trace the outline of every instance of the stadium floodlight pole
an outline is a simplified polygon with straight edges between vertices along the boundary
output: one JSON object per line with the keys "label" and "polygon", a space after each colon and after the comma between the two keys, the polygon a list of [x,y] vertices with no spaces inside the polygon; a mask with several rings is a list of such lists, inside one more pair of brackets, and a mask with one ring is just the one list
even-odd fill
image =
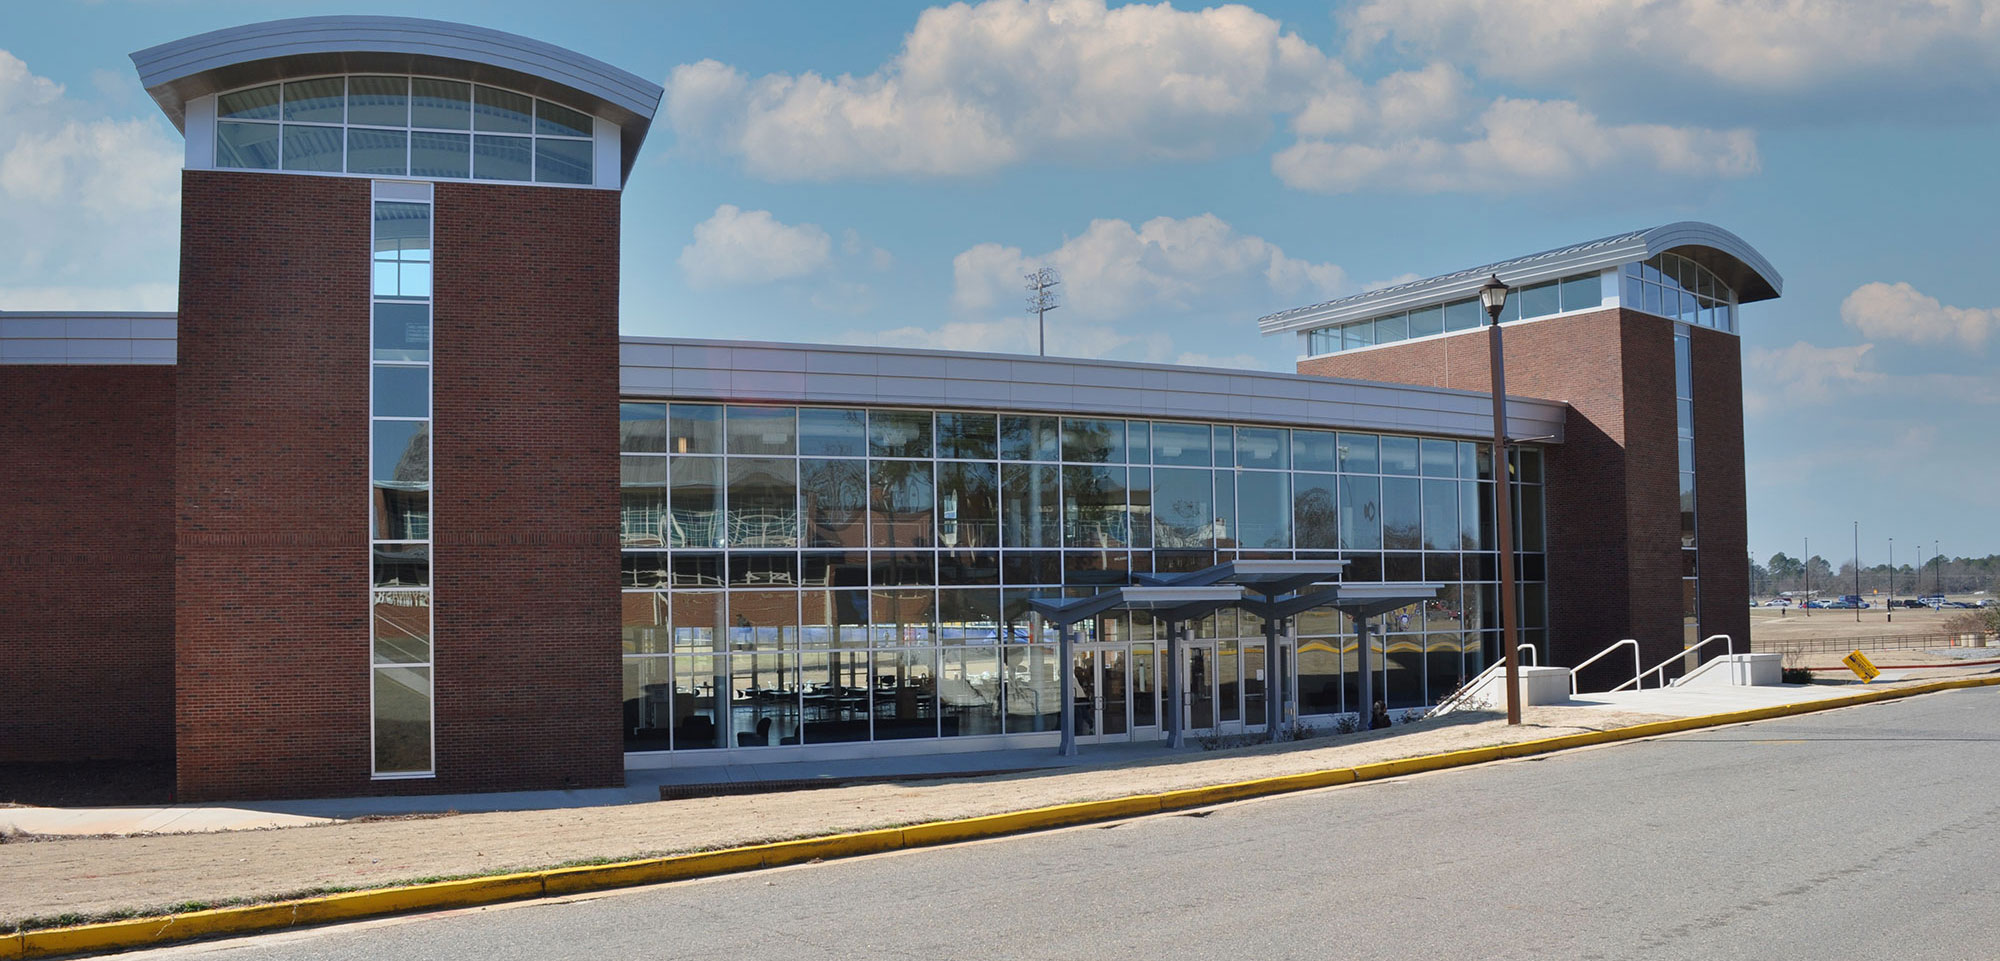
{"label": "stadium floodlight pole", "polygon": [[1894,540],[1891,536],[1888,540],[1889,576],[1887,599],[1885,607],[1887,623],[1893,623],[1893,612],[1895,604],[1895,582],[1896,570],[1893,560],[1893,546]]}
{"label": "stadium floodlight pole", "polygon": [[1854,545],[1855,549],[1854,562],[1855,608],[1855,618],[1857,623],[1861,622],[1861,615],[1860,560],[1858,546],[1858,519],[1854,523]]}
{"label": "stadium floodlight pole", "polygon": [[1511,473],[1506,435],[1504,358],[1500,317],[1506,301],[1509,287],[1493,274],[1478,292],[1489,319],[1489,356],[1493,421],[1493,469],[1495,476],[1496,549],[1500,582],[1500,610],[1506,694],[1507,723],[1514,726],[1521,723],[1517,617],[1515,589],[1512,517]]}
{"label": "stadium floodlight pole", "polygon": [[1803,580],[1801,589],[1803,596],[1802,603],[1806,616],[1810,617],[1811,605],[1810,574],[1810,564],[1811,558],[1809,537],[1804,537],[1804,550],[1805,554],[1803,570]]}
{"label": "stadium floodlight pole", "polygon": [[1024,276],[1025,288],[1028,292],[1027,312],[1037,315],[1038,325],[1038,355],[1046,357],[1045,313],[1059,307],[1054,288],[1061,283],[1060,275],[1054,267],[1044,266]]}

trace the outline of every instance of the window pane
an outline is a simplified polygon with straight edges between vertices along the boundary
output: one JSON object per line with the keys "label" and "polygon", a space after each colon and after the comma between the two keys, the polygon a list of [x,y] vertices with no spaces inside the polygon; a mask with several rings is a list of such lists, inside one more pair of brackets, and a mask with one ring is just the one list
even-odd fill
{"label": "window pane", "polygon": [[720,522],[721,504],[721,460],[717,458],[686,457],[671,459],[671,520],[669,547],[715,548],[723,546],[723,528]]}
{"label": "window pane", "polygon": [[1295,486],[1293,508],[1297,547],[1301,549],[1332,549],[1338,547],[1334,475],[1301,473],[1293,475]]}
{"label": "window pane", "polygon": [[405,127],[409,125],[409,79],[404,77],[378,76],[357,76],[348,78],[348,123],[377,126]]}
{"label": "window pane", "polygon": [[1003,534],[1005,547],[1060,547],[1059,527],[1060,507],[1058,468],[1053,465],[1004,464],[1002,468]]}
{"label": "window pane", "polygon": [[1384,478],[1383,486],[1384,547],[1391,550],[1417,550],[1420,546],[1421,511],[1419,483],[1416,479]]}
{"label": "window pane", "polygon": [[1352,349],[1375,345],[1374,325],[1372,321],[1362,321],[1343,326],[1341,330],[1343,341],[1343,349]]}
{"label": "window pane", "polygon": [[993,414],[938,413],[937,418],[938,456],[945,458],[983,460],[992,460],[997,458],[997,420]]}
{"label": "window pane", "polygon": [[1238,474],[1240,520],[1239,533],[1240,546],[1255,549],[1288,549],[1292,546],[1290,480],[1290,474],[1278,472],[1246,471]]}
{"label": "window pane", "polygon": [[1444,477],[1457,477],[1457,446],[1455,442],[1431,439],[1424,439],[1420,441],[1421,463],[1423,476]]}
{"label": "window pane", "polygon": [[539,99],[534,105],[537,113],[535,133],[547,135],[582,137],[587,138],[593,136],[593,121],[589,115]]}
{"label": "window pane", "polygon": [[1333,472],[1336,468],[1336,452],[1335,435],[1328,432],[1293,430],[1293,452],[1292,467],[1296,470]]}
{"label": "window pane", "polygon": [[428,261],[430,257],[430,205],[417,203],[377,202],[375,206],[374,247],[376,260]]}
{"label": "window pane", "polygon": [[470,84],[444,80],[416,78],[412,82],[412,102],[411,123],[412,127],[457,130],[470,129]]}
{"label": "window pane", "polygon": [[1386,344],[1395,342],[1408,338],[1407,314],[1398,313],[1393,315],[1377,318],[1374,322],[1374,344]]}
{"label": "window pane", "polygon": [[218,119],[251,119],[274,120],[279,119],[279,84],[264,86],[218,96]]}
{"label": "window pane", "polygon": [[1380,497],[1380,479],[1370,476],[1341,476],[1339,480],[1339,531],[1341,548],[1374,550],[1382,547],[1382,523]]}
{"label": "window pane", "polygon": [[1520,302],[1520,317],[1536,317],[1557,313],[1560,309],[1559,289],[1557,282],[1551,281],[1523,288],[1514,295]]}
{"label": "window pane", "polygon": [[1602,284],[1599,276],[1594,274],[1565,279],[1561,284],[1561,308],[1565,311],[1572,311],[1600,306],[1602,301]]}
{"label": "window pane", "polygon": [[430,412],[430,372],[428,367],[376,365],[374,371],[373,400],[373,414],[382,417],[428,417]]}
{"label": "window pane", "polygon": [[1339,468],[1342,472],[1379,473],[1379,440],[1378,435],[1341,433],[1338,438],[1340,462]]}
{"label": "window pane", "polygon": [[725,545],[731,548],[757,548],[796,547],[798,542],[798,519],[797,462],[789,459],[732,458],[728,462],[728,528]]}
{"label": "window pane", "polygon": [[293,121],[339,124],[343,122],[345,113],[344,78],[334,77],[284,83],[284,120]]}
{"label": "window pane", "polygon": [[1125,447],[1125,425],[1124,421],[1064,418],[1062,422],[1062,460],[1095,463],[1122,463],[1126,462]]}
{"label": "window pane", "polygon": [[1444,329],[1444,307],[1434,306],[1410,311],[1408,335],[1412,338],[1441,333]]}
{"label": "window pane", "polygon": [[429,587],[428,546],[421,544],[396,544],[392,545],[375,545],[372,550],[373,582],[375,587]]}
{"label": "window pane", "polygon": [[868,412],[869,424],[869,454],[878,457],[904,457],[927,458],[933,456],[932,437],[932,414],[927,411],[872,410]]}
{"label": "window pane", "polygon": [[371,478],[375,485],[411,490],[426,490],[428,483],[428,461],[429,455],[428,422],[378,420],[373,422]]}
{"label": "window pane", "polygon": [[673,649],[681,653],[706,653],[716,651],[725,636],[724,594],[713,591],[677,591],[670,595]]}
{"label": "window pane", "polygon": [[670,452],[679,454],[692,453],[720,453],[722,449],[722,410],[721,406],[676,404],[670,407]]}
{"label": "window pane", "polygon": [[800,461],[801,494],[805,519],[807,545],[811,547],[866,547],[867,466],[863,461],[806,459]]}
{"label": "window pane", "polygon": [[620,403],[620,451],[645,452],[666,452],[666,422],[667,408],[665,404],[638,403]]}
{"label": "window pane", "polygon": [[481,86],[475,89],[473,118],[474,130],[489,132],[525,134],[531,132],[533,100],[529,96],[489,87]]}
{"label": "window pane", "polygon": [[1217,548],[1232,548],[1237,546],[1237,524],[1236,471],[1219,470],[1212,473],[1215,489],[1215,535]]}
{"label": "window pane", "polygon": [[794,453],[796,448],[795,425],[795,410],[789,407],[771,408],[732,406],[727,410],[727,449],[730,454],[787,455]]}
{"label": "window pane", "polygon": [[377,774],[420,773],[431,771],[431,669],[427,667],[376,668],[373,672],[373,713],[374,769]]}
{"label": "window pane", "polygon": [[1057,459],[1059,448],[1058,419],[1051,417],[1023,416],[1001,416],[1000,423],[1002,459],[1026,461],[1052,461]]}
{"label": "window pane", "polygon": [[378,664],[423,664],[431,661],[431,594],[426,591],[379,591],[374,593],[373,614],[373,663]]}
{"label": "window pane", "polygon": [[1204,425],[1158,422],[1152,428],[1152,455],[1154,464],[1165,465],[1206,467],[1211,465],[1210,440],[1210,428]]}
{"label": "window pane", "polygon": [[1130,545],[1126,509],[1126,469],[1122,467],[1069,466],[1062,469],[1065,546],[1091,548],[1122,548]]}
{"label": "window pane", "polygon": [[1288,432],[1283,429],[1261,428],[1238,428],[1236,432],[1237,466],[1244,467],[1282,470],[1289,466],[1289,443]]}
{"label": "window pane", "polygon": [[811,456],[829,456],[858,457],[866,455],[866,411],[855,409],[802,408],[799,412],[799,449],[801,454]]}
{"label": "window pane", "polygon": [[319,172],[339,172],[342,168],[343,138],[340,128],[304,126],[286,124],[283,128],[283,169]]}
{"label": "window pane", "polygon": [[1477,300],[1463,300],[1444,305],[1445,330],[1456,331],[1472,329],[1480,327],[1483,316],[1483,309]]}
{"label": "window pane", "polygon": [[1160,468],[1154,470],[1153,506],[1155,519],[1156,547],[1163,549],[1204,549],[1213,547],[1214,521],[1212,481],[1208,470]]}
{"label": "window pane", "polygon": [[1424,480],[1423,485],[1423,521],[1424,545],[1427,550],[1451,551],[1460,550],[1460,532],[1458,512],[1459,500],[1459,486],[1456,481]]}
{"label": "window pane", "polygon": [[869,461],[871,500],[872,545],[878,547],[933,547],[933,508],[932,463],[921,461]]}
{"label": "window pane", "polygon": [[393,131],[350,128],[347,132],[347,171],[355,173],[405,175],[408,169],[408,133],[404,131]]}
{"label": "window pane", "polygon": [[1418,443],[1416,438],[1409,437],[1385,436],[1381,439],[1381,473],[1388,474],[1415,475],[1419,472]]}
{"label": "window pane", "polygon": [[473,139],[473,175],[475,179],[518,181],[531,181],[531,140],[525,137],[476,135]]}
{"label": "window pane", "polygon": [[377,483],[372,488],[371,514],[374,520],[373,537],[382,540],[424,540],[430,537],[430,496],[426,485],[391,485]]}
{"label": "window pane", "polygon": [[432,133],[417,132],[411,134],[410,172],[412,176],[443,178],[470,178],[470,137],[464,134]]}
{"label": "window pane", "polygon": [[216,162],[218,167],[248,169],[277,169],[279,161],[278,148],[280,128],[274,124],[220,122],[217,126],[217,153]]}
{"label": "window pane", "polygon": [[593,184],[593,144],[589,141],[578,141],[538,139],[535,144],[535,181],[543,183],[576,184]]}
{"label": "window pane", "polygon": [[974,548],[999,546],[998,477],[996,465],[977,463],[946,463],[938,465],[938,543],[945,548]]}

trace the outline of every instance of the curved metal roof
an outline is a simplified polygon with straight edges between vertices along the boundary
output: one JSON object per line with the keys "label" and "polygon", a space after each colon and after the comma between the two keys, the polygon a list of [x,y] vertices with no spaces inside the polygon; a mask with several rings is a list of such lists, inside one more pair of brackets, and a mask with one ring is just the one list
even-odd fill
{"label": "curved metal roof", "polygon": [[183,127],[185,102],[201,96],[297,76],[343,73],[412,73],[485,83],[535,95],[618,123],[622,130],[622,173],[628,177],[664,92],[661,86],[587,56],[528,37],[456,23],[406,17],[328,16],[279,20],[222,29],[147,48],[130,55],[145,87],[178,129]]}
{"label": "curved metal roof", "polygon": [[1647,259],[1667,250],[1703,264],[1738,292],[1739,302],[1746,303],[1776,298],[1782,293],[1783,280],[1764,256],[1735,234],[1707,222],[1684,221],[1621,234],[1375,290],[1319,304],[1290,309],[1260,318],[1259,329],[1266,335],[1310,328],[1473,296],[1489,276],[1496,275],[1511,286],[1520,286]]}

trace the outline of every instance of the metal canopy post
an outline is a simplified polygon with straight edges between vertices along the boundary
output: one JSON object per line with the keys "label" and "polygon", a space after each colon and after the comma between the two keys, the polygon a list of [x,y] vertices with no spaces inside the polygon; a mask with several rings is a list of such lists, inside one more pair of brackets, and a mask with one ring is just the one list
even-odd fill
{"label": "metal canopy post", "polygon": [[1075,739],[1075,726],[1074,683],[1071,644],[1071,621],[1058,622],[1059,643],[1058,648],[1059,691],[1058,702],[1061,706],[1059,756],[1075,757],[1078,751]]}
{"label": "metal canopy post", "polygon": [[[1184,631],[1187,620],[1242,600],[1242,587],[1231,585],[1203,585],[1195,586],[1140,586],[1119,588],[1087,598],[1053,599],[1030,598],[1028,608],[1058,626],[1061,716],[1059,753],[1063,756],[1076,755],[1071,628],[1075,623],[1114,610],[1147,610],[1163,615],[1169,622],[1170,657],[1176,656],[1173,625],[1180,625]],[[1177,661],[1170,660],[1171,681],[1177,681]],[[1170,746],[1178,746],[1178,726],[1169,737]],[[1171,705],[1177,707],[1178,687]]]}
{"label": "metal canopy post", "polygon": [[1372,722],[1372,707],[1375,701],[1371,649],[1369,634],[1368,615],[1362,614],[1355,617],[1360,669],[1360,705],[1356,711],[1360,731],[1368,730]]}
{"label": "metal canopy post", "polygon": [[1336,589],[1332,606],[1354,620],[1359,648],[1361,677],[1361,702],[1356,711],[1362,730],[1367,730],[1372,720],[1372,707],[1375,701],[1373,660],[1369,638],[1371,632],[1369,618],[1401,607],[1434,599],[1441,584],[1429,582],[1390,582],[1377,584],[1344,584]]}
{"label": "metal canopy post", "polygon": [[1189,623],[1183,620],[1168,621],[1168,629],[1166,685],[1168,696],[1165,721],[1167,725],[1167,747],[1176,749],[1183,746],[1182,696],[1179,659],[1182,639]]}

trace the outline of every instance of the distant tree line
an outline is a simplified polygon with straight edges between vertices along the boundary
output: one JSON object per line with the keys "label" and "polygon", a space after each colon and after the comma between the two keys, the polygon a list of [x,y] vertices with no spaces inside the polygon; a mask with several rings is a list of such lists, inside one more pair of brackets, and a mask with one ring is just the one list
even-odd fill
{"label": "distant tree line", "polygon": [[[1911,563],[1898,564],[1893,571],[1887,563],[1861,567],[1859,580],[1861,593],[1885,592],[1893,589],[1896,596],[1912,596],[1940,592],[1951,594],[1981,591],[2000,593],[2000,553],[1980,557],[1949,557],[1927,558],[1921,566]],[[1763,564],[1751,561],[1751,591],[1758,596],[1810,589],[1828,595],[1854,593],[1856,580],[1853,560],[1845,561],[1837,570],[1820,554],[1803,560],[1779,551]]]}

